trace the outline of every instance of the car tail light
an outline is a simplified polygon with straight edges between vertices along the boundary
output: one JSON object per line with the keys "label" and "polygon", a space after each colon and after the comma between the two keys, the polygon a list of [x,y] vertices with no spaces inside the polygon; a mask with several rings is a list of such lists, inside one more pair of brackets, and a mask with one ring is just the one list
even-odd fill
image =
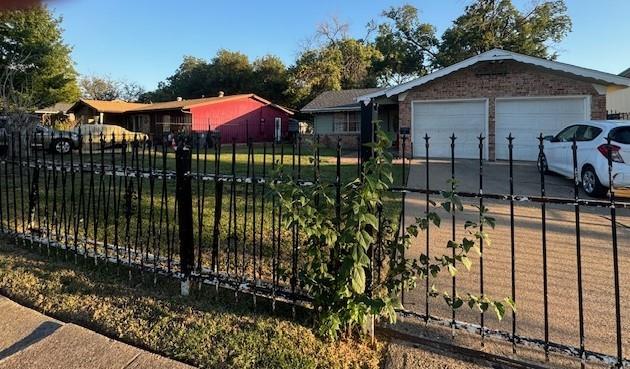
{"label": "car tail light", "polygon": [[620,163],[624,163],[624,161],[619,152],[621,147],[614,145],[603,144],[598,147],[599,152],[607,158],[608,158],[609,154],[612,161],[615,162]]}

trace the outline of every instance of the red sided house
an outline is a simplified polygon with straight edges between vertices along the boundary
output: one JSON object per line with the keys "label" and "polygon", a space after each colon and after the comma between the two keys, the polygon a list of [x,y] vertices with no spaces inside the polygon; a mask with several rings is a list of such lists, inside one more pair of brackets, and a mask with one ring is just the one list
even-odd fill
{"label": "red sided house", "polygon": [[288,109],[270,102],[254,94],[235,95],[185,100],[181,99],[174,101],[146,104],[136,104],[120,103],[115,105],[121,108],[115,114],[99,110],[102,104],[93,100],[80,100],[69,110],[80,112],[87,111],[92,112],[93,119],[78,117],[78,121],[116,124],[135,131],[147,133],[157,138],[170,133],[187,132],[205,132],[209,130],[221,132],[222,142],[228,143],[234,140],[238,143],[247,142],[248,138],[255,142],[271,141],[275,138],[279,139],[287,137],[288,131],[288,121],[294,113]]}

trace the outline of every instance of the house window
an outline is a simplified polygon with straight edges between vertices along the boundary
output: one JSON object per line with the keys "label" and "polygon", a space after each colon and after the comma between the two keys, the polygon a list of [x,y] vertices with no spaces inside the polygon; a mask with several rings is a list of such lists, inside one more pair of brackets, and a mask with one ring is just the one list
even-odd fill
{"label": "house window", "polygon": [[334,113],[333,122],[333,132],[358,132],[359,124],[359,112],[338,112]]}
{"label": "house window", "polygon": [[134,131],[139,132],[150,133],[150,117],[147,115],[136,115],[132,117],[132,127]]}
{"label": "house window", "polygon": [[169,132],[170,132],[170,115],[163,115],[162,118],[162,132],[166,133]]}

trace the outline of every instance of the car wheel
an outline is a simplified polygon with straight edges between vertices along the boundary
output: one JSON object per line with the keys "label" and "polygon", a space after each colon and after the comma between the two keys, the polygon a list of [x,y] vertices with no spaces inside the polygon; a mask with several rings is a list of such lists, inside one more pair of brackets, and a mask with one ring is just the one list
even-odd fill
{"label": "car wheel", "polygon": [[55,153],[63,155],[69,153],[72,149],[72,143],[70,140],[66,139],[59,139],[52,142],[52,149]]}
{"label": "car wheel", "polygon": [[592,167],[588,166],[582,172],[582,179],[581,183],[583,189],[586,194],[592,197],[602,197],[606,195],[608,191],[608,189],[602,185],[595,171]]}
{"label": "car wheel", "polygon": [[549,172],[548,167],[548,165],[546,157],[544,154],[540,154],[537,161],[537,167],[539,172],[543,174],[547,174]]}

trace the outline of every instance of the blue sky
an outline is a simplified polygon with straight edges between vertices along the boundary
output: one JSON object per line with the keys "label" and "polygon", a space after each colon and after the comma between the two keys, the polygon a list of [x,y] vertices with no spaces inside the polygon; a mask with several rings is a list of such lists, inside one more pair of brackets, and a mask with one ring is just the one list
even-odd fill
{"label": "blue sky", "polygon": [[[252,59],[267,54],[279,55],[289,66],[294,60],[301,42],[312,34],[320,22],[334,16],[351,24],[351,34],[360,37],[365,33],[365,24],[371,19],[378,19],[380,11],[390,6],[402,5],[405,1],[357,0],[272,0],[258,1],[180,0],[176,1],[156,0],[54,0],[48,2],[53,11],[64,18],[63,24],[65,41],[73,47],[73,58],[80,74],[106,74],[114,78],[137,82],[149,90],[174,72],[185,54],[209,59],[221,48],[241,51]],[[627,17],[630,12],[630,0],[566,0],[573,23],[573,32],[557,47],[561,61],[617,74],[630,66],[630,23]],[[435,25],[439,36],[472,0],[408,0],[420,10],[422,19]],[[530,7],[533,0],[513,0],[521,9]]]}

